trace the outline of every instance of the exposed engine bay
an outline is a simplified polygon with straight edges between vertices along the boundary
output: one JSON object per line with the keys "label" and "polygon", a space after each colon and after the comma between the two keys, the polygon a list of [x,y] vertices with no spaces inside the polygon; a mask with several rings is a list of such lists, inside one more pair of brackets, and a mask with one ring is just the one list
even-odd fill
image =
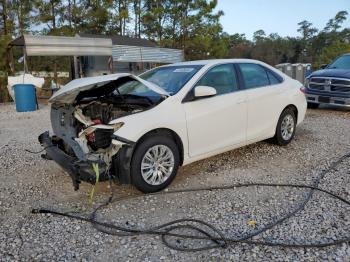
{"label": "exposed engine bay", "polygon": [[[47,159],[52,159],[67,171],[72,178],[75,189],[79,188],[80,181],[95,183],[99,178],[100,181],[108,179],[109,175],[120,177],[119,174],[127,171],[134,142],[114,135],[114,133],[124,125],[123,121],[118,121],[118,119],[131,114],[135,114],[149,109],[163,101],[168,95],[164,90],[138,77],[127,74],[116,74],[104,76],[73,80],[60,90],[50,99],[51,105],[51,118],[52,128],[55,135],[50,136],[48,131],[39,136],[39,142],[45,147]],[[97,165],[99,170],[99,176],[93,167]],[[113,165],[115,161],[119,162]]]}
{"label": "exposed engine bay", "polygon": [[51,121],[53,130],[56,135],[57,145],[67,154],[77,159],[77,161],[87,161],[91,163],[100,163],[101,169],[101,173],[111,169],[113,157],[116,155],[124,143],[120,141],[113,139],[113,133],[123,126],[124,122],[112,122],[115,124],[110,124],[111,121],[132,114],[138,113],[151,108],[155,104],[150,100],[143,97],[137,97],[133,95],[124,96],[109,94],[108,96],[96,97],[87,95],[79,100],[77,103],[71,105],[55,103],[51,105]]}
{"label": "exposed engine bay", "polygon": [[82,108],[82,112],[84,116],[91,118],[92,120],[96,120],[99,121],[99,124],[107,124],[112,120],[129,114],[130,113],[135,113],[139,111],[143,111],[141,106],[129,105],[119,105],[117,106],[113,104],[110,104],[97,101],[96,103],[95,101],[85,105],[80,105],[79,108]]}
{"label": "exposed engine bay", "polygon": [[87,160],[96,161],[101,160],[110,166],[112,156],[116,154],[123,143],[116,141],[112,141],[112,134],[121,127],[124,123],[109,124],[111,120],[115,120],[121,117],[131,114],[141,112],[150,107],[145,105],[122,103],[109,103],[100,99],[98,100],[83,102],[76,105],[68,105],[53,104],[51,111],[52,124],[53,130],[57,137],[63,140],[62,143],[64,151],[72,156],[76,156],[80,160]]}
{"label": "exposed engine bay", "polygon": [[[79,122],[77,126],[78,132],[85,134],[87,141],[88,146],[94,151],[101,149],[105,149],[109,147],[111,143],[111,137],[115,130],[115,129],[120,127],[120,125],[114,126],[108,126],[109,122],[118,118],[131,114],[143,111],[145,107],[134,105],[126,104],[128,105],[118,105],[101,102],[97,101],[94,101],[87,104],[81,104],[75,108],[74,116]],[[88,131],[87,127],[94,127],[95,125],[96,129],[90,128]]]}
{"label": "exposed engine bay", "polygon": [[51,109],[51,118],[52,126],[55,136],[52,136],[52,145],[56,146],[71,158],[71,162],[75,163],[74,165],[80,171],[68,173],[75,173],[81,175],[72,177],[75,189],[78,189],[80,181],[95,183],[96,178],[92,166],[94,163],[99,165],[100,181],[106,180],[110,174],[114,175],[112,171],[113,159],[125,143],[124,142],[113,139],[113,133],[123,126],[124,122],[118,122],[110,125],[110,121],[131,114],[142,112],[151,106],[142,106],[135,104],[116,104],[108,103],[97,100],[86,103],[81,103],[76,105],[52,104]]}

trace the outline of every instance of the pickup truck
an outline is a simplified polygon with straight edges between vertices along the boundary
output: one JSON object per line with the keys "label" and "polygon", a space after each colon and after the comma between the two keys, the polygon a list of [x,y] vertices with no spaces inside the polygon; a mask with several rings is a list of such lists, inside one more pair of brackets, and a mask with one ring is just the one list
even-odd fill
{"label": "pickup truck", "polygon": [[349,54],[345,54],[338,57],[331,63],[327,65],[323,65],[321,70],[316,71],[311,74],[306,78],[305,83],[305,91],[309,109],[310,108],[317,108],[321,104],[326,104],[342,106],[346,106],[350,107],[350,52]]}

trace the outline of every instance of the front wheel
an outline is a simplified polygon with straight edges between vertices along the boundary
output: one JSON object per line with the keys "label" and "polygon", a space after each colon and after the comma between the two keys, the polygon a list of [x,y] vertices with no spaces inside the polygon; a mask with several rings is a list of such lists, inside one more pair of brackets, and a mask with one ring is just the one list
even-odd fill
{"label": "front wheel", "polygon": [[136,188],[145,193],[150,193],[162,190],[170,184],[176,175],[179,165],[179,151],[175,142],[170,137],[163,135],[155,135],[147,138],[138,145],[134,153],[131,164],[131,174],[132,182],[136,187]]}
{"label": "front wheel", "polygon": [[289,108],[287,108],[281,114],[277,124],[276,131],[275,135],[273,139],[274,143],[278,145],[284,146],[290,143],[293,138],[295,134],[296,124],[296,118],[295,114],[293,110]]}

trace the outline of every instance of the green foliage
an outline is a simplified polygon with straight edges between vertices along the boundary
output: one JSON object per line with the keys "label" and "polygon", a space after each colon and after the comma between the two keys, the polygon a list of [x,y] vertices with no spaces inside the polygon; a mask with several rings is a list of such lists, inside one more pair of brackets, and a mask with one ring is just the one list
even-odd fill
{"label": "green foliage", "polygon": [[339,28],[340,30],[341,26],[343,23],[347,18],[348,12],[346,11],[341,11],[337,13],[335,17],[329,20],[329,21],[324,29],[324,31],[329,32],[336,32]]}
{"label": "green foliage", "polygon": [[[5,51],[6,45],[10,39],[24,33],[74,36],[78,33],[115,34],[146,38],[156,42],[158,46],[183,49],[187,60],[198,59],[223,58],[237,57],[258,59],[274,65],[285,62],[311,62],[317,66],[322,62],[332,59],[350,40],[350,29],[341,29],[348,16],[347,11],[341,11],[328,21],[325,27],[320,31],[313,26],[311,22],[304,20],[297,24],[301,37],[282,37],[275,33],[267,35],[264,30],[258,30],[254,33],[253,41],[248,40],[243,33],[230,35],[224,32],[219,21],[224,12],[216,10],[218,0],[62,0],[0,0],[0,55],[6,58],[0,61],[0,70],[7,71],[9,62]],[[68,70],[68,58],[38,58],[30,58],[30,69],[54,71],[61,70]]]}
{"label": "green foliage", "polygon": [[34,22],[35,20],[37,24],[43,23],[41,24],[44,24],[49,28],[45,30],[48,33],[55,30],[60,27],[63,23],[62,15],[61,15],[64,11],[65,10],[61,0],[35,0],[34,2],[34,6],[37,10],[37,14],[34,18]]}
{"label": "green foliage", "polygon": [[350,53],[350,44],[348,43],[343,42],[339,41],[335,41],[335,42],[328,46],[324,47],[318,56],[314,64],[315,68],[320,68],[320,66],[324,64],[328,64],[334,60],[334,58],[342,54],[346,53]]}
{"label": "green foliage", "polygon": [[102,34],[106,33],[106,28],[109,21],[110,14],[109,10],[112,6],[112,0],[95,0],[93,1],[89,0],[81,1],[81,7],[83,7],[83,12],[84,18],[81,22],[78,28],[81,29],[77,33],[80,31],[85,33]]}
{"label": "green foliage", "polygon": [[253,37],[253,41],[256,42],[263,41],[266,36],[265,31],[263,30],[259,30],[255,32],[254,31]]}
{"label": "green foliage", "polygon": [[313,24],[308,21],[304,20],[304,21],[298,23],[299,27],[297,31],[301,33],[302,34],[302,38],[303,40],[307,40],[314,36],[318,31],[319,30],[311,26]]}
{"label": "green foliage", "polygon": [[[257,30],[253,36],[253,41],[248,40],[244,34],[236,34],[230,35],[224,32],[219,20],[224,13],[216,10],[218,0],[51,0],[0,0],[0,58],[0,72],[10,72],[10,57],[6,51],[7,44],[14,38],[24,33],[72,36],[78,33],[104,34],[111,35],[115,34],[146,38],[157,43],[160,47],[178,48],[184,50],[185,60],[220,58],[251,58],[261,60],[273,65],[286,62],[311,62],[317,69],[321,64],[328,63],[340,54],[349,52],[350,28],[341,29],[348,16],[347,11],[341,11],[331,18],[322,30],[315,28],[311,22],[304,20],[297,24],[300,37],[282,37],[275,33],[267,35],[264,30]],[[30,57],[29,62],[29,70],[38,71],[68,71],[69,65],[69,57]],[[22,54],[21,48],[14,48],[15,68],[22,69],[16,61]],[[4,77],[0,82],[0,101],[1,99],[1,90],[5,90],[6,82]]]}
{"label": "green foliage", "polygon": [[[7,44],[8,44],[10,40],[10,36],[3,35],[1,36],[0,37],[0,56],[1,58],[5,58],[7,49],[6,51]],[[5,71],[6,69],[6,59],[0,59],[0,71]]]}

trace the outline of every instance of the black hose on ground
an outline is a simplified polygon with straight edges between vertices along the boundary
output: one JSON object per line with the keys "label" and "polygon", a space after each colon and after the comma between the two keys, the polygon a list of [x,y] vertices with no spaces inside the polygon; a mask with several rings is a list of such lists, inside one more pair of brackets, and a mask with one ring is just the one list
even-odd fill
{"label": "black hose on ground", "polygon": [[[287,248],[321,248],[350,242],[350,236],[345,238],[327,242],[319,243],[306,243],[302,244],[290,243],[283,243],[264,241],[254,241],[252,238],[282,223],[304,209],[306,205],[312,197],[315,191],[321,192],[342,202],[350,207],[350,201],[343,198],[327,190],[325,190],[317,187],[324,176],[346,159],[350,158],[349,152],[338,159],[320,173],[312,185],[295,184],[261,183],[249,183],[210,187],[184,189],[180,190],[164,191],[145,195],[141,194],[121,197],[113,200],[113,192],[111,189],[111,195],[105,203],[99,206],[93,211],[89,217],[81,216],[76,214],[66,213],[49,209],[33,209],[31,213],[38,213],[58,215],[91,223],[98,231],[112,235],[120,236],[143,235],[159,235],[166,246],[172,249],[180,251],[201,251],[219,247],[224,248],[235,243],[243,243],[255,245],[276,246]],[[147,229],[134,229],[97,220],[97,212],[112,203],[130,199],[138,198],[152,195],[156,196],[161,195],[204,191],[227,190],[244,187],[258,187],[256,186],[267,187],[277,187],[300,188],[309,189],[305,198],[298,206],[277,220],[270,223],[255,232],[240,236],[239,238],[228,237],[220,230],[211,224],[199,219],[179,219]],[[187,247],[182,247],[169,241],[169,237],[174,237],[180,239],[205,240],[209,240],[213,243],[207,245],[195,248]],[[180,233],[176,233],[175,230],[181,230],[196,231],[199,235]]]}

